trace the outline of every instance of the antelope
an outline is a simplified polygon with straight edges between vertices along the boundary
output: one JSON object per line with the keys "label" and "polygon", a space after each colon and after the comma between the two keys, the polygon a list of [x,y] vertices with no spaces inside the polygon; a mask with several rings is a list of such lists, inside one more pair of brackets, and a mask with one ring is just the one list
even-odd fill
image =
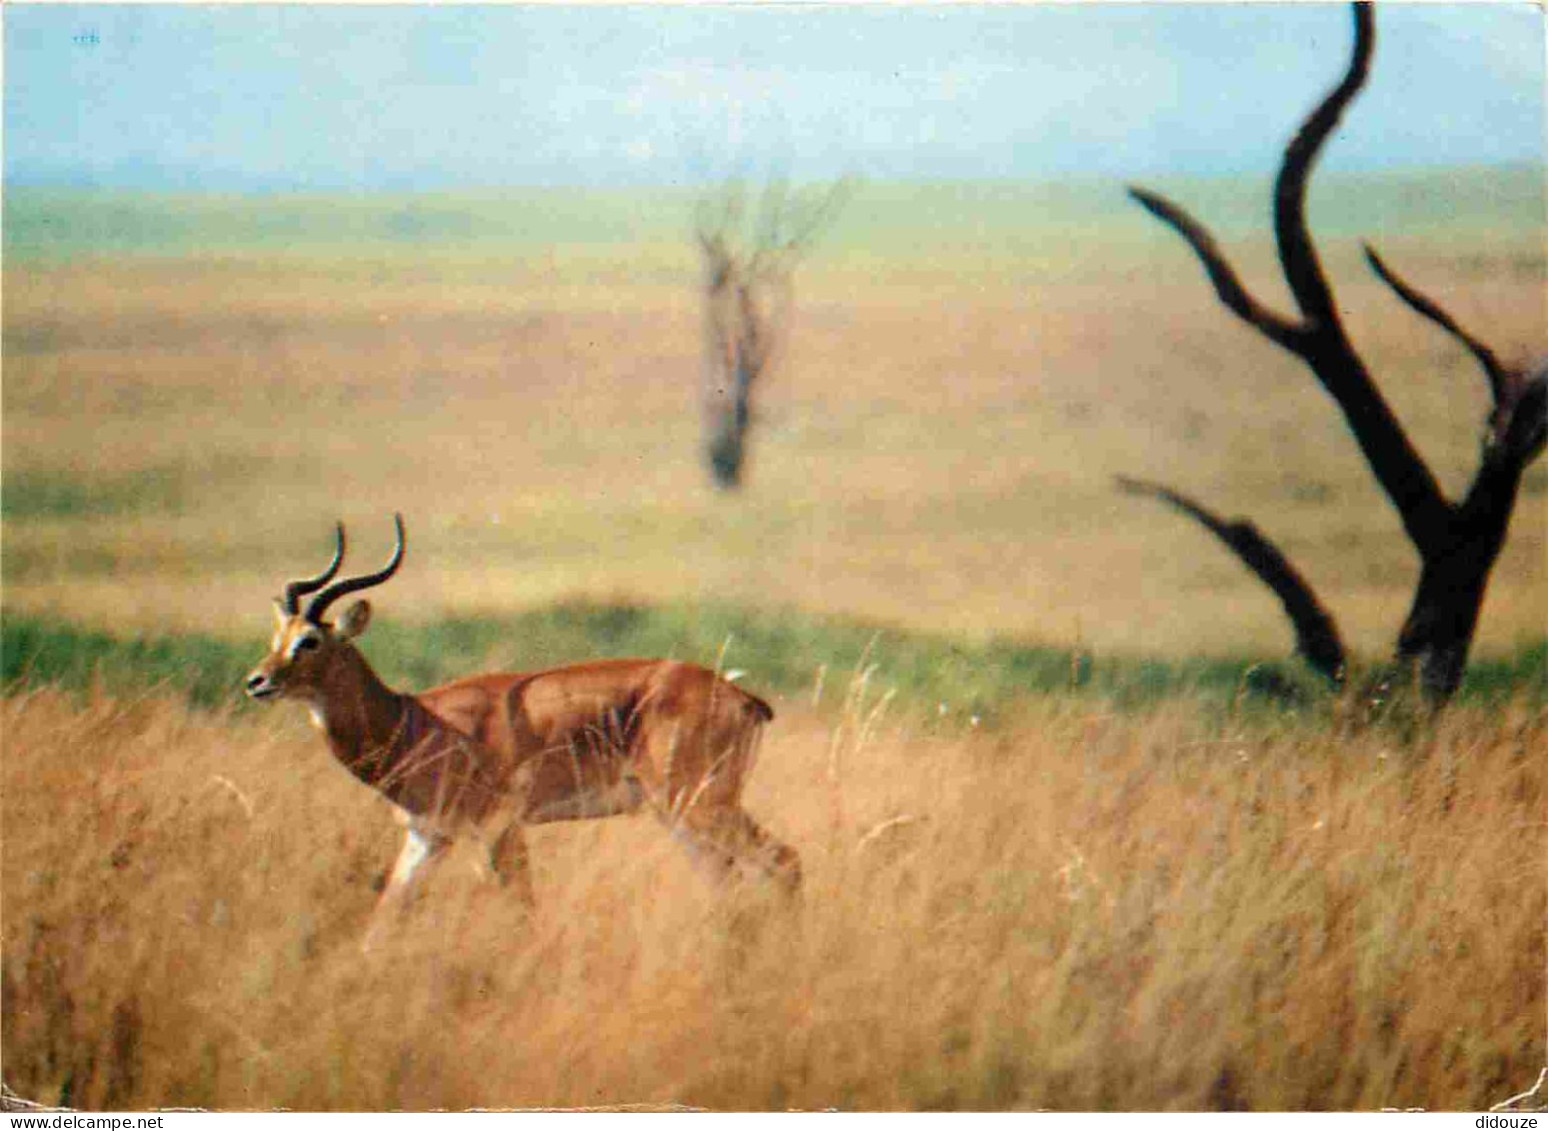
{"label": "antelope", "polygon": [[363,944],[369,950],[393,905],[400,907],[453,840],[471,836],[500,886],[513,885],[524,906],[534,904],[523,826],[651,811],[719,882],[744,869],[769,878],[787,895],[799,892],[801,873],[798,853],[763,829],[741,806],[742,792],[753,766],[762,726],[774,717],[770,705],[702,666],[662,659],[601,660],[535,672],[478,674],[414,695],[390,690],[355,645],[371,621],[371,605],[364,598],[349,604],[335,622],[324,618],[339,598],[386,583],[401,567],[406,546],[403,519],[395,514],[397,541],[389,562],[377,572],[335,580],[345,553],[344,526],[337,523],[334,557],[320,575],[287,583],[275,604],[277,626],[268,654],[246,680],[245,693],[256,700],[295,699],[305,704],[338,763],[389,801],[406,835],[375,909]]}

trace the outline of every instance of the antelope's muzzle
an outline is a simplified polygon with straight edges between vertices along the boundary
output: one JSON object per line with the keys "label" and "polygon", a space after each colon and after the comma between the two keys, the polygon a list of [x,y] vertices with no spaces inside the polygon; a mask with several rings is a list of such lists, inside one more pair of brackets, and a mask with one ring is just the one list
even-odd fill
{"label": "antelope's muzzle", "polygon": [[270,678],[266,672],[259,670],[252,673],[248,678],[245,684],[245,692],[249,697],[259,700],[266,699],[277,695],[280,689]]}

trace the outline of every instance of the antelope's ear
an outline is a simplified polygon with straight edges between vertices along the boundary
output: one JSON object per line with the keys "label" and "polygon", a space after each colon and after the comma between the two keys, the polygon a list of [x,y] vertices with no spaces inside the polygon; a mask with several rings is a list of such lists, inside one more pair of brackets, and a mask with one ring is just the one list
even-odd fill
{"label": "antelope's ear", "polygon": [[339,619],[335,627],[335,633],[339,638],[348,639],[357,637],[365,631],[370,621],[371,607],[368,600],[361,599],[352,603]]}
{"label": "antelope's ear", "polygon": [[277,628],[283,628],[289,619],[289,615],[285,610],[284,604],[280,599],[276,598],[273,602],[273,607]]}

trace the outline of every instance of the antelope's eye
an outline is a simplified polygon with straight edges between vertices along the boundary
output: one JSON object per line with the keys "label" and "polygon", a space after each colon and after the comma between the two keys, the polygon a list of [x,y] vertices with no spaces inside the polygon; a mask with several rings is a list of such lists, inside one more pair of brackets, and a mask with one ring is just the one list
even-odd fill
{"label": "antelope's eye", "polygon": [[295,649],[297,652],[317,649],[320,645],[319,639],[314,636],[306,636],[299,639],[296,644]]}

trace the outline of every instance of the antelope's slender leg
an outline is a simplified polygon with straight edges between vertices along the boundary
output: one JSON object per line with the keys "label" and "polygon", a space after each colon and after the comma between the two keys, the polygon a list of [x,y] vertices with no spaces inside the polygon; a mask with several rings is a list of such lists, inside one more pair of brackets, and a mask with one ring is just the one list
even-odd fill
{"label": "antelope's slender leg", "polygon": [[529,857],[522,825],[519,820],[512,820],[488,846],[488,861],[491,872],[502,887],[512,887],[525,908],[532,909],[535,904],[529,864]]}
{"label": "antelope's slender leg", "polygon": [[726,882],[739,866],[752,869],[776,882],[786,895],[793,896],[799,893],[802,881],[801,859],[794,848],[777,839],[740,808],[716,810],[690,808],[675,815],[658,811],[658,816],[668,824],[674,837],[687,848],[694,860],[710,872],[717,882]]}
{"label": "antelope's slender leg", "polygon": [[363,946],[365,950],[371,949],[384,929],[392,908],[402,908],[406,906],[416,881],[428,872],[450,842],[446,837],[410,826],[406,831],[403,845],[374,911]]}
{"label": "antelope's slender leg", "polygon": [[728,816],[738,846],[740,858],[751,862],[779,884],[786,894],[793,896],[799,893],[802,883],[802,867],[799,854],[794,848],[775,837],[759,824],[744,810],[738,809]]}

